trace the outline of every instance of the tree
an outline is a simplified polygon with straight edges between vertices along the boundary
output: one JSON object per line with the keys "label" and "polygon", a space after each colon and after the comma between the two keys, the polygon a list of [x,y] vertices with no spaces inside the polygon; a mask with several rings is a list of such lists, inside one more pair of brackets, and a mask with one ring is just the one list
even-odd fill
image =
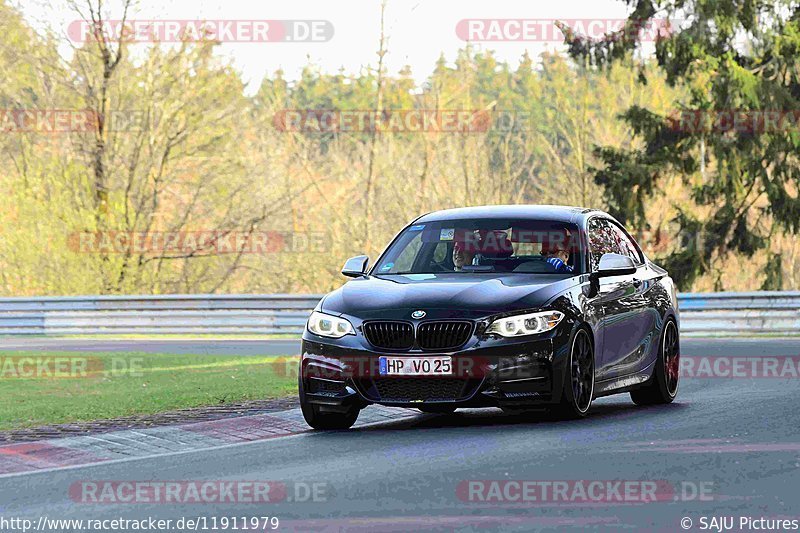
{"label": "tree", "polygon": [[[0,260],[15,267],[4,275],[12,292],[61,293],[213,292],[229,286],[229,280],[246,266],[242,253],[217,254],[214,240],[179,249],[156,248],[80,249],[80,235],[189,235],[194,232],[215,232],[222,237],[253,233],[279,217],[281,194],[263,170],[250,168],[244,133],[255,130],[239,75],[212,52],[218,43],[210,40],[186,40],[173,47],[142,44],[143,52],[133,59],[126,52],[126,38],[98,31],[76,48],[70,61],[65,61],[51,48],[49,38],[36,36],[13,10],[7,10],[2,20],[12,26],[2,35],[0,51],[17,43],[17,34],[32,36],[11,54],[3,55],[0,68],[9,69],[14,60],[30,66],[9,78],[19,80],[5,85],[10,106],[45,111],[56,109],[85,111],[95,118],[86,129],[47,135],[41,132],[20,133],[7,136],[2,156],[19,164],[6,165],[1,186],[10,193],[0,213],[7,234],[0,244]],[[92,27],[103,28],[103,21],[111,18],[100,1],[90,0],[74,5]],[[122,17],[127,13],[127,0],[121,6]]]}
{"label": "tree", "polygon": [[[769,113],[795,118],[800,98],[800,70],[796,61],[800,50],[800,5],[794,0],[624,0],[634,7],[624,28],[595,42],[569,32],[566,39],[573,58],[604,69],[620,61],[630,61],[631,54],[643,46],[636,33],[641,27],[667,19],[683,21],[656,41],[656,60],[672,86],[683,86],[688,93],[681,109],[663,115],[634,105],[622,117],[642,142],[641,148],[625,149],[604,146],[596,151],[603,163],[594,178],[603,188],[612,213],[627,223],[646,229],[645,202],[656,194],[668,176],[678,174],[691,189],[693,206],[679,206],[676,221],[683,233],[695,236],[665,260],[680,285],[686,287],[702,274],[715,275],[715,289],[722,289],[722,265],[733,253],[751,257],[759,250],[765,250],[763,289],[776,289],[781,287],[781,254],[769,247],[771,237],[783,231],[796,235],[800,228],[800,167],[797,157],[800,140],[796,120],[772,125]],[[641,83],[648,83],[648,76],[643,73]]]}

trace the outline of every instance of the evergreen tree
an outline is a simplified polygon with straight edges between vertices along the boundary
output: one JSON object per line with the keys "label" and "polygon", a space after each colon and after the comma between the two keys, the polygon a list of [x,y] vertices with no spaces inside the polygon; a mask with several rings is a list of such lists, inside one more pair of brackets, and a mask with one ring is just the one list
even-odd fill
{"label": "evergreen tree", "polygon": [[[716,276],[716,289],[722,289],[719,266],[735,253],[751,258],[758,250],[766,254],[764,288],[781,289],[780,256],[770,244],[771,237],[785,231],[795,236],[800,229],[800,165],[797,158],[800,136],[796,119],[800,95],[800,71],[797,60],[800,49],[800,4],[790,0],[624,0],[634,8],[624,28],[596,42],[568,32],[569,53],[578,60],[604,69],[619,61],[627,61],[643,44],[636,31],[648,25],[661,26],[664,19],[679,21],[668,31],[663,32],[656,42],[656,59],[671,85],[684,87],[688,94],[681,108],[661,115],[634,105],[622,116],[643,143],[638,149],[627,149],[605,146],[596,151],[603,163],[594,178],[604,189],[611,213],[627,223],[646,229],[645,202],[659,193],[666,177],[677,173],[691,189],[695,209],[681,205],[676,220],[686,238],[683,246],[664,261],[683,288],[689,286],[698,275],[709,274]],[[770,116],[786,119],[772,124]],[[640,80],[646,84],[649,78],[645,73]]]}

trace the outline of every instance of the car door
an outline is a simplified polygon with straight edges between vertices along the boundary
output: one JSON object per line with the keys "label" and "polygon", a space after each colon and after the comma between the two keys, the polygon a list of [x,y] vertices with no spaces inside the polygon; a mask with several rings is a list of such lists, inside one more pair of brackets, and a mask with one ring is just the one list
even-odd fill
{"label": "car door", "polygon": [[599,317],[601,345],[598,351],[596,379],[602,381],[635,373],[645,367],[650,345],[653,317],[649,315],[643,293],[646,287],[642,279],[644,266],[643,258],[630,237],[612,220],[602,217],[593,217],[588,224],[590,269],[596,272],[601,256],[607,252],[631,256],[637,266],[637,272],[631,275],[601,277],[598,282],[598,291],[592,303]]}

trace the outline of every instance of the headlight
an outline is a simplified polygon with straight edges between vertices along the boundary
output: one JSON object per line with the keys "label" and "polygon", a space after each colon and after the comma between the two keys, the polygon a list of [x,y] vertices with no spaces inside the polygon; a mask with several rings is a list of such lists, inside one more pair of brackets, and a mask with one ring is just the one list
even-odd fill
{"label": "headlight", "polygon": [[495,320],[486,330],[486,334],[496,334],[505,337],[514,337],[542,333],[553,329],[563,319],[564,314],[558,311],[546,311],[534,313],[512,316]]}
{"label": "headlight", "polygon": [[314,311],[311,315],[307,324],[308,330],[313,333],[320,336],[334,338],[340,338],[346,335],[356,334],[352,325],[348,320],[330,315]]}

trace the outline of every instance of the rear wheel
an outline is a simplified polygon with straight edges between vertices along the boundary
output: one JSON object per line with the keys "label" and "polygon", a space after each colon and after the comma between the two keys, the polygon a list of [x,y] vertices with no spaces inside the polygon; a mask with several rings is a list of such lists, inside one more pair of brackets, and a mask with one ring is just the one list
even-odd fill
{"label": "rear wheel", "polygon": [[325,407],[309,403],[305,391],[301,372],[298,381],[299,396],[301,409],[303,415],[308,425],[315,429],[322,430],[348,429],[354,424],[357,419],[360,412],[360,408],[356,406],[351,406],[342,412],[324,411]]}
{"label": "rear wheel", "polygon": [[585,417],[589,410],[593,398],[595,375],[595,368],[594,353],[589,334],[586,329],[578,329],[575,334],[572,341],[568,364],[568,372],[565,380],[561,403],[555,408],[554,413],[560,418],[572,419]]}
{"label": "rear wheel", "polygon": [[678,328],[674,320],[669,319],[665,325],[661,340],[661,344],[653,375],[644,386],[630,393],[633,402],[638,405],[650,405],[671,403],[676,397],[678,388],[680,356]]}

